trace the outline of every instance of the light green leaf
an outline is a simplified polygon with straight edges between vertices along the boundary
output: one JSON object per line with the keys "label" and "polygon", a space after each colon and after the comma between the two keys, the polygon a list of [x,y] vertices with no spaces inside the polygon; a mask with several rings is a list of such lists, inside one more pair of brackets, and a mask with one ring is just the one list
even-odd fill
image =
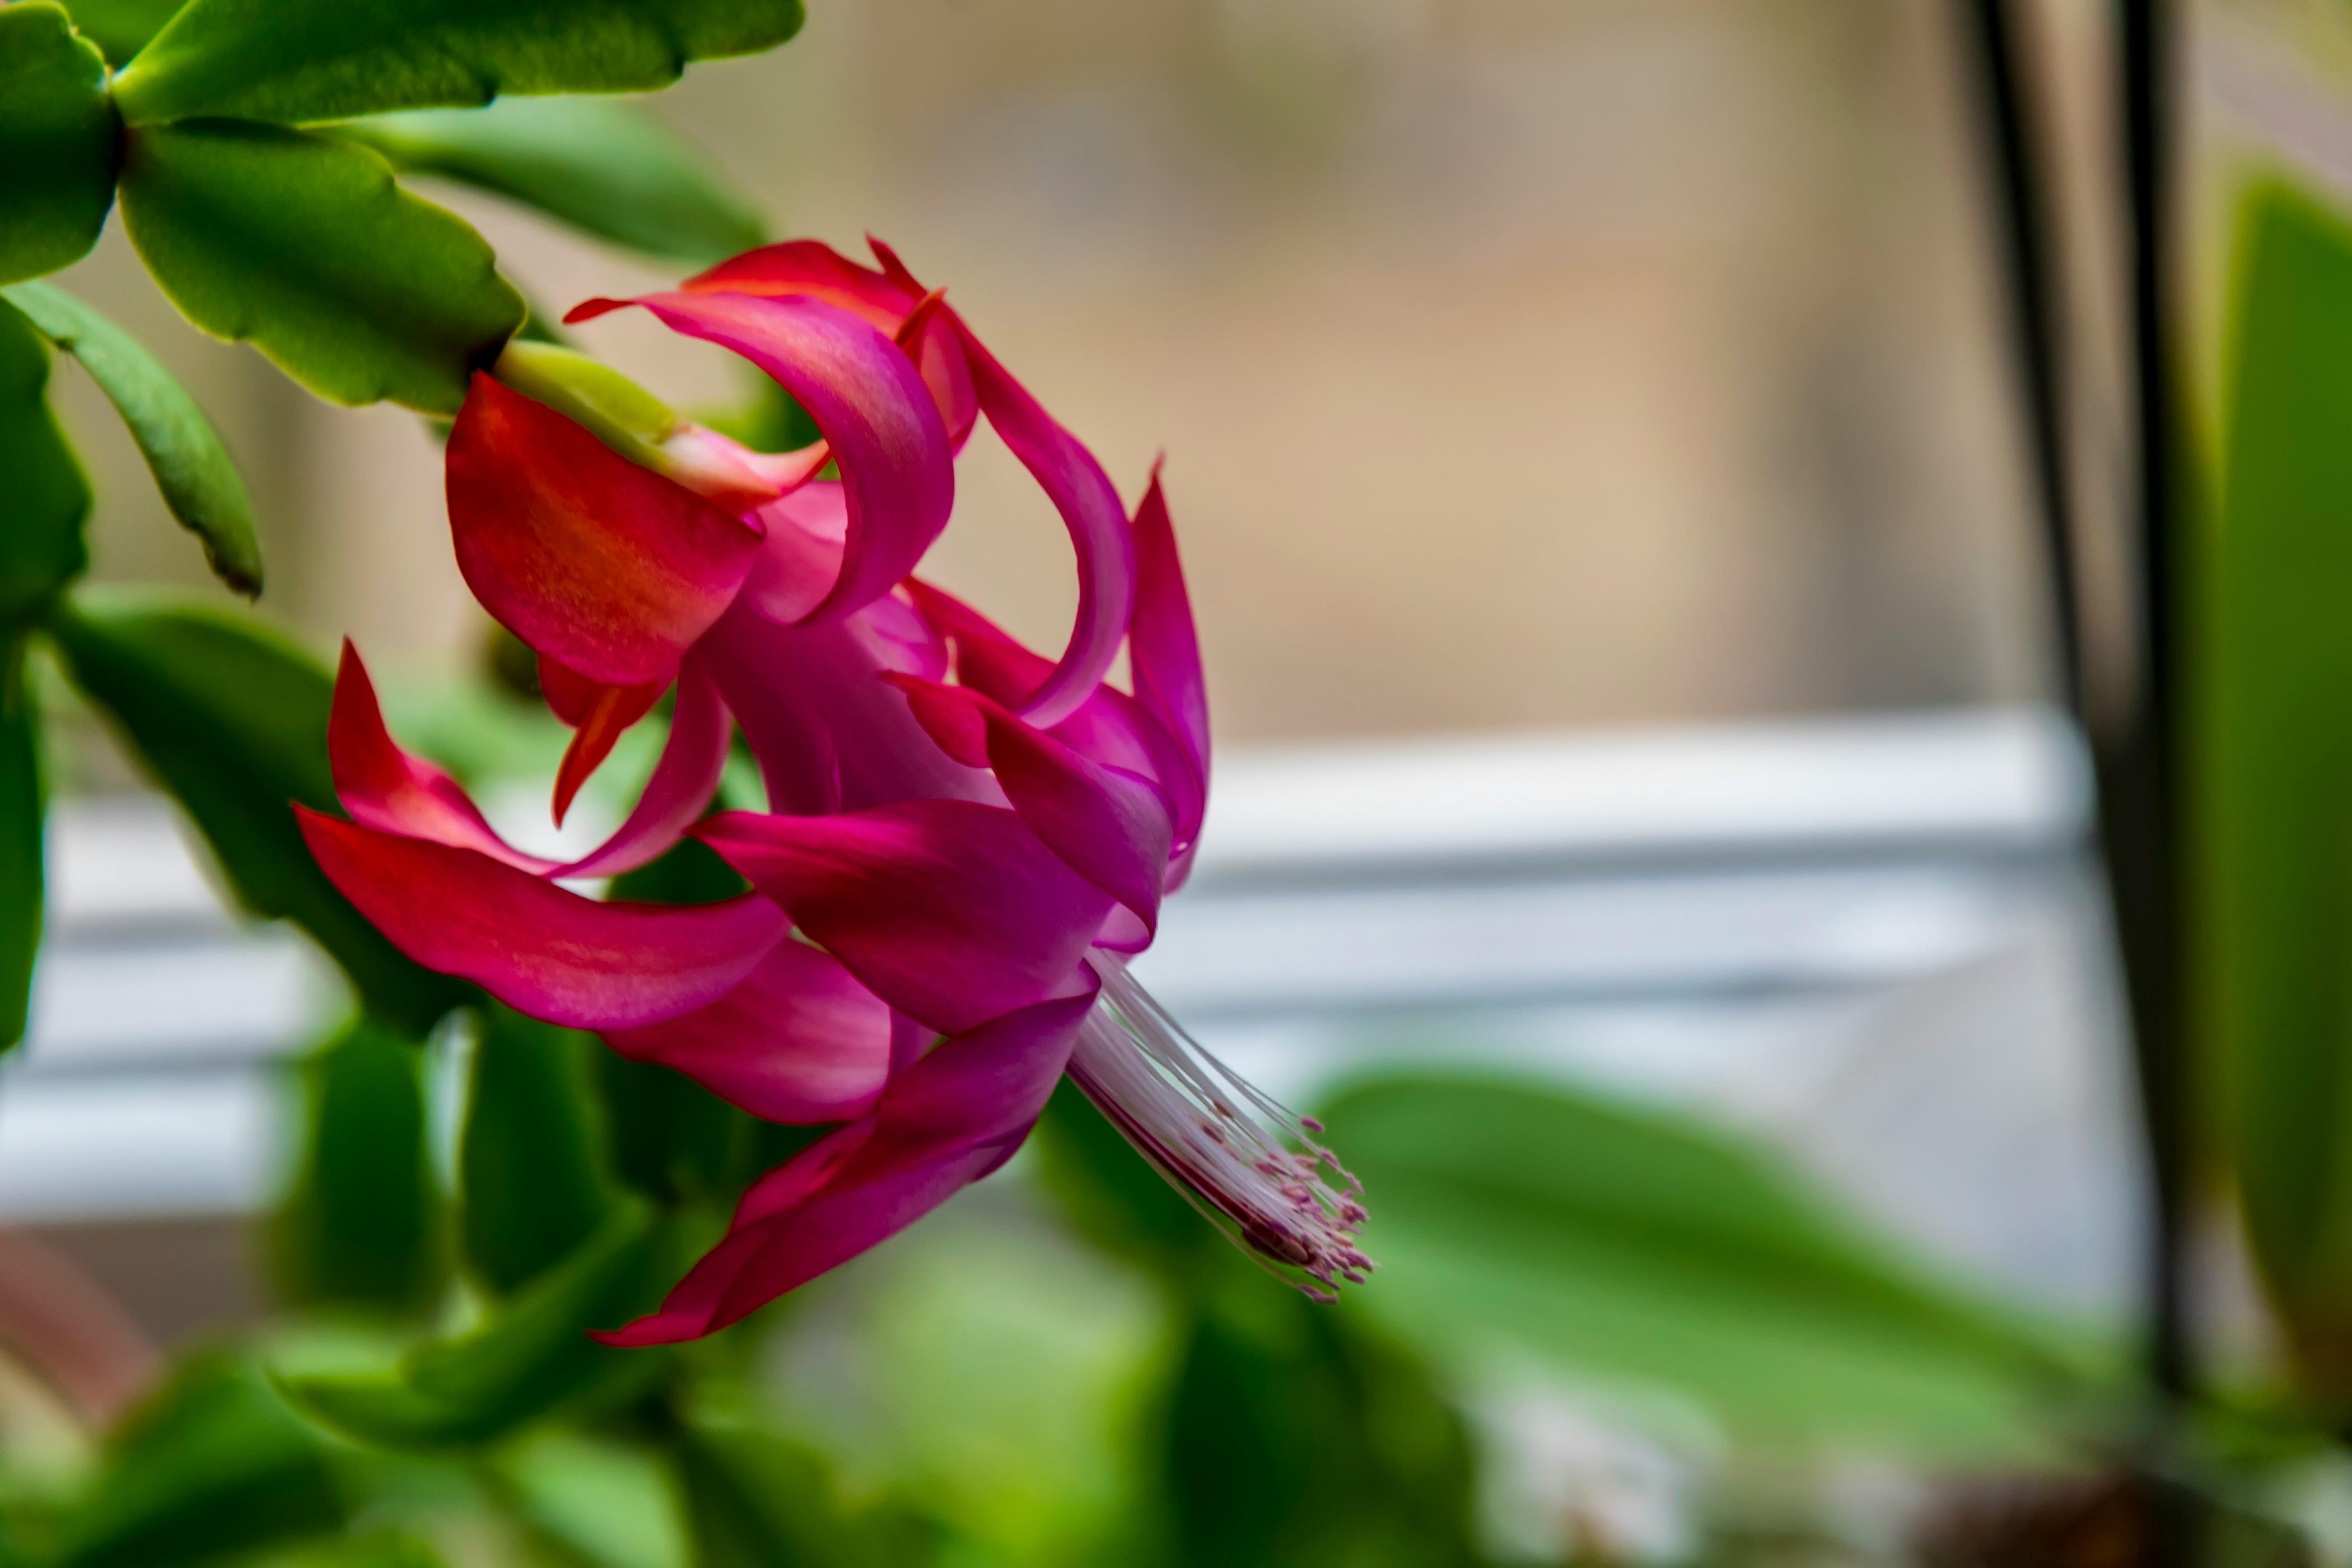
{"label": "light green leaf", "polygon": [[377,150],[404,174],[435,175],[472,185],[530,205],[583,231],[635,250],[696,263],[710,263],[759,245],[767,237],[760,218],[719,176],[708,160],[649,115],[629,104],[594,99],[510,99],[473,110],[424,110],[338,123],[327,129]]}
{"label": "light green leaf", "polygon": [[493,1002],[479,1009],[480,1027],[460,1153],[461,1225],[467,1257],[483,1279],[502,1292],[516,1289],[562,1261],[610,1218],[616,1197],[604,1168],[593,1086],[594,1058],[605,1050],[593,1037],[541,1023]]}
{"label": "light green leaf", "polygon": [[634,91],[667,87],[689,61],[757,53],[790,39],[804,20],[800,0],[194,0],[118,76],[114,96],[134,126],[196,116],[231,116],[298,124],[403,109],[482,105],[499,94]]}
{"label": "light green leaf", "polygon": [[823,1457],[803,1444],[761,1426],[737,1412],[711,1412],[689,1409],[671,1445],[698,1568],[761,1568],[803,1563],[872,1568],[933,1561],[935,1553],[922,1551],[929,1524],[885,1498],[858,1510],[845,1503]]}
{"label": "light green leaf", "polygon": [[87,480],[45,397],[50,369],[47,349],[33,325],[12,306],[0,300],[0,513],[8,522],[0,532],[0,637],[14,637],[13,626],[88,567],[84,526],[92,500]]}
{"label": "light green leaf", "polygon": [[66,1568],[171,1568],[325,1533],[341,1525],[347,1509],[320,1438],[287,1405],[262,1373],[234,1354],[214,1352],[184,1362],[112,1439],[96,1485],[67,1525],[65,1547],[57,1559]]}
{"label": "light green leaf", "polygon": [[495,1463],[509,1504],[534,1534],[554,1543],[560,1556],[584,1568],[689,1568],[690,1556],[677,1492],[656,1452],[645,1447],[549,1426],[531,1431],[499,1455]]}
{"label": "light green leaf", "polygon": [[362,1440],[396,1447],[430,1448],[487,1444],[561,1406],[602,1392],[657,1364],[652,1352],[611,1349],[586,1338],[587,1330],[616,1327],[651,1302],[658,1280],[650,1211],[634,1202],[617,1211],[606,1226],[558,1268],[542,1275],[499,1307],[487,1324],[467,1336],[419,1347],[385,1373],[289,1374],[280,1381],[298,1404],[320,1418]]}
{"label": "light green leaf", "polygon": [[1349,1298],[1438,1354],[1534,1352],[1585,1372],[1664,1384],[1712,1402],[1736,1421],[1769,1432],[1911,1440],[1960,1450],[2015,1444],[2032,1428],[2037,1391],[2080,1388],[2074,1347],[1932,1278],[1869,1236],[1766,1152],[1687,1121],[1551,1089],[1431,1076],[1373,1080],[1339,1097],[1324,1114],[1334,1146],[1363,1181],[1373,1216],[1364,1240],[1381,1270]]}
{"label": "light green leaf", "polygon": [[255,618],[171,596],[117,590],[87,592],[55,613],[48,625],[74,682],[112,721],[130,748],[190,815],[243,904],[259,916],[296,920],[345,969],[367,1010],[398,1030],[418,1036],[473,993],[463,984],[422,969],[398,952],[326,881],[299,836],[289,802],[336,810],[325,750],[332,683],[325,668]]}
{"label": "light green leaf", "polygon": [[524,318],[522,300],[498,274],[490,247],[458,217],[398,189],[389,164],[371,152],[333,138],[258,124],[205,121],[143,128],[131,136],[121,183],[125,224],[133,244],[164,291],[195,325],[216,337],[248,342],[318,395],[350,405],[386,399],[428,413],[452,416],[462,403],[471,370],[488,365]]}
{"label": "light green leaf", "polygon": [[183,525],[200,538],[212,572],[228,585],[251,597],[262,587],[262,564],[253,512],[241,477],[213,426],[189,395],[141,344],[101,314],[73,296],[47,283],[34,281],[9,288],[5,294],[58,349],[72,354],[115,405],[138,446],[168,507]]}
{"label": "light green leaf", "polygon": [[2242,218],[2232,403],[2227,420],[2226,468],[2204,615],[2207,844],[2213,1020],[2231,1079],[2233,1152],[2253,1251],[2319,1394],[2338,1415],[2352,1408],[2352,226],[2294,188],[2266,183],[2249,193]]}
{"label": "light green leaf", "polygon": [[300,1064],[303,1124],[299,1166],[271,1237],[281,1287],[292,1301],[413,1311],[432,1304],[446,1272],[439,1205],[429,1157],[421,1044],[362,1019],[330,1039]]}
{"label": "light green leaf", "polygon": [[76,36],[65,10],[47,0],[21,0],[0,10],[0,284],[63,268],[87,252],[95,242],[111,204],[121,131],[106,88],[105,63],[97,47]]}
{"label": "light green leaf", "polygon": [[68,7],[76,28],[102,50],[108,62],[118,67],[131,59],[183,6],[186,0],[71,0]]}
{"label": "light green leaf", "polygon": [[0,651],[0,1055],[21,1040],[26,1028],[30,991],[43,928],[44,871],[43,833],[45,808],[38,716],[24,667],[21,638],[14,647]]}

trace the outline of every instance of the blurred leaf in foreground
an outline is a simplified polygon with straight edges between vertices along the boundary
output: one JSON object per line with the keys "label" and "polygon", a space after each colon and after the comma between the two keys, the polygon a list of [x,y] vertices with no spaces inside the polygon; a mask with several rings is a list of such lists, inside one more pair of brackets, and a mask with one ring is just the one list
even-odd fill
{"label": "blurred leaf in foreground", "polygon": [[5,295],[58,350],[72,354],[113,404],[141,451],[167,505],[176,519],[200,540],[214,574],[247,597],[260,594],[262,564],[254,516],[241,477],[215,429],[194,400],[142,346],[98,311],[58,288],[36,280],[8,289]]}
{"label": "blurred leaf in foreground", "polygon": [[27,1026],[30,992],[43,929],[45,797],[37,708],[23,663],[22,640],[15,647],[0,648],[0,1054],[22,1040]]}
{"label": "blurred leaf in foreground", "polygon": [[71,1568],[160,1568],[207,1561],[337,1530],[345,1519],[346,1503],[320,1436],[288,1406],[263,1373],[236,1353],[210,1352],[182,1362],[167,1384],[136,1410],[111,1441],[98,1479],[68,1526],[60,1562]]}
{"label": "blurred leaf in foreground", "polygon": [[423,1046],[363,1019],[333,1036],[299,1065],[303,1113],[299,1163],[287,1200],[275,1223],[277,1272],[289,1300],[412,1311],[431,1304],[446,1272],[438,1198],[430,1164],[425,1098]]}
{"label": "blurred leaf in foreground", "polygon": [[110,719],[135,754],[194,819],[242,903],[257,915],[295,920],[342,965],[368,1011],[402,1031],[419,1037],[471,992],[460,983],[422,969],[399,953],[332,888],[312,860],[297,829],[289,802],[336,810],[324,743],[332,682],[323,666],[252,617],[173,597],[128,591],[92,591],[60,607],[47,624],[75,684]]}
{"label": "blurred leaf in foreground", "polygon": [[615,1198],[605,1173],[593,1088],[594,1058],[604,1050],[593,1037],[539,1022],[494,1002],[482,1006],[460,1155],[461,1226],[467,1258],[482,1278],[501,1292],[517,1289],[567,1258],[611,1216]]}
{"label": "blurred leaf in foreground", "polygon": [[764,225],[746,202],[727,187],[707,159],[643,110],[603,99],[502,99],[482,109],[424,110],[341,122],[328,129],[375,150],[404,174],[431,175],[466,184],[529,205],[583,231],[634,250],[698,264],[713,262],[757,246],[766,237]]}
{"label": "blurred leaf in foreground", "polygon": [[1549,1089],[1435,1075],[1371,1079],[1339,1096],[1322,1114],[1365,1187],[1372,1216],[1366,1245],[1381,1268],[1356,1302],[1442,1359],[1528,1350],[1589,1372],[1667,1385],[1698,1396],[1751,1430],[1802,1436],[1906,1441],[1949,1451],[1993,1450],[2032,1442],[2046,1395],[2085,1393],[2080,1347],[1938,1281],[1852,1222],[1767,1151],[1682,1118]]}
{"label": "blurred leaf in foreground", "polygon": [[0,637],[15,639],[14,622],[33,611],[88,566],[83,528],[92,500],[88,482],[46,399],[50,366],[47,348],[34,325],[12,305],[0,299],[0,512],[7,521],[0,535]]}
{"label": "blurred leaf in foreground", "polygon": [[2204,627],[2208,921],[2213,983],[2210,1012],[2229,1074],[2238,1181],[2255,1256],[2310,1382],[2336,1418],[2352,1412],[2352,226],[2295,188],[2265,182],[2244,202],[2236,285],[2239,300],[2224,478]]}
{"label": "blurred leaf in foreground", "polygon": [[487,1322],[465,1336],[420,1345],[389,1370],[374,1373],[288,1373],[281,1381],[304,1410],[358,1439],[397,1448],[466,1447],[490,1443],[559,1408],[603,1393],[660,1366],[660,1352],[612,1350],[587,1338],[587,1331],[617,1326],[655,1300],[664,1281],[649,1211],[631,1203],[567,1259],[498,1306]]}

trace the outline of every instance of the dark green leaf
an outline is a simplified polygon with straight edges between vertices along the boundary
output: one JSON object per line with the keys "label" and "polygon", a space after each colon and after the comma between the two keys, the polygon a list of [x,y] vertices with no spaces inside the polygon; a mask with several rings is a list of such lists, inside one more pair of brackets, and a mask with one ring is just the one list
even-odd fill
{"label": "dark green leaf", "polygon": [[2233,1149],[2253,1250],[2319,1391],[2339,1414],[2352,1406],[2352,813],[2345,808],[2352,777],[2352,620],[2343,611],[2352,585],[2352,226],[2296,190],[2266,183],[2246,201],[2241,247],[2232,405],[2206,628],[2208,866],[2214,1019],[2233,1082]]}
{"label": "dark green leaf", "polygon": [[[638,1191],[664,1204],[730,1199],[749,1177],[754,1142],[753,1119],[679,1073],[604,1050],[597,1053],[597,1068],[613,1167],[618,1177]],[[709,903],[741,893],[748,884],[706,846],[688,838],[653,863],[615,879],[612,890],[614,898],[671,904]]]}
{"label": "dark green leaf", "polygon": [[5,295],[56,347],[73,355],[114,405],[132,435],[173,515],[200,540],[214,574],[248,596],[257,595],[262,586],[262,563],[252,510],[241,477],[214,428],[193,399],[144,348],[95,310],[55,286],[36,280],[8,289]]}
{"label": "dark green leaf", "polygon": [[45,809],[38,717],[23,666],[21,639],[14,647],[0,649],[0,1054],[19,1042],[26,1032],[30,992],[42,931],[44,889],[43,828]]}
{"label": "dark green leaf", "polygon": [[194,0],[117,79],[114,96],[134,126],[194,116],[234,116],[296,124],[404,109],[484,104],[499,94],[646,90],[671,84],[688,61],[750,54],[783,43],[804,19],[800,0]]}
{"label": "dark green leaf", "polygon": [[13,625],[88,567],[83,525],[92,500],[87,480],[45,397],[49,371],[48,352],[35,327],[12,306],[0,300],[0,511],[8,524],[0,533],[0,637],[14,638]]}
{"label": "dark green leaf", "polygon": [[428,413],[453,415],[463,401],[470,371],[488,364],[525,316],[521,298],[498,276],[489,245],[454,215],[400,190],[383,159],[347,142],[299,131],[232,121],[195,121],[140,129],[129,137],[121,184],[124,221],[133,244],[163,290],[195,325],[216,337],[250,342],[290,375],[324,398],[351,405],[387,399]]}
{"label": "dark green leaf", "polygon": [[97,1483],[69,1526],[61,1562],[68,1568],[163,1568],[257,1549],[340,1528],[346,1506],[320,1437],[290,1409],[261,1372],[236,1356],[211,1353],[183,1363],[168,1384],[138,1410],[111,1443]]}
{"label": "dark green leaf", "polygon": [[551,1411],[644,1374],[659,1363],[655,1352],[610,1349],[586,1338],[587,1330],[615,1327],[652,1303],[661,1280],[649,1210],[629,1203],[568,1259],[502,1303],[486,1325],[465,1337],[421,1346],[387,1373],[287,1375],[283,1384],[306,1410],[362,1440],[399,1447],[430,1448],[490,1443]]}
{"label": "dark green leaf", "polygon": [[378,1530],[334,1540],[314,1542],[238,1563],[237,1568],[442,1568],[443,1560],[427,1542],[398,1530]]}
{"label": "dark green leaf", "polygon": [[1194,1275],[1202,1250],[1230,1246],[1066,1079],[1057,1084],[1032,1142],[1045,1183],[1088,1240],[1183,1279]]}
{"label": "dark green leaf", "polygon": [[1272,1568],[1318,1559],[1382,1568],[1474,1564],[1471,1450],[1461,1418],[1442,1400],[1425,1366],[1367,1325],[1252,1279],[1228,1289],[1193,1322],[1170,1395],[1164,1427],[1167,1521],[1180,1563],[1205,1568]]}
{"label": "dark green leaf", "polygon": [[419,1036],[472,992],[459,982],[425,971],[396,952],[325,879],[301,841],[289,802],[336,809],[324,747],[331,679],[315,660],[252,617],[179,599],[121,590],[85,592],[54,616],[49,626],[74,681],[112,721],[132,751],[191,816],[241,901],[257,915],[295,920],[343,966],[367,1010],[401,1032]]}
{"label": "dark green leaf", "polygon": [[561,1262],[609,1219],[616,1198],[604,1170],[593,1086],[594,1060],[605,1048],[591,1036],[538,1022],[492,1002],[483,1006],[460,1155],[461,1231],[467,1257],[482,1278],[500,1291],[512,1291]]}
{"label": "dark green leaf", "polygon": [[930,1526],[886,1500],[857,1510],[842,1500],[824,1458],[803,1445],[736,1416],[694,1413],[688,1415],[668,1447],[678,1470],[698,1568],[888,1568],[937,1562]]}
{"label": "dark green leaf", "polygon": [[186,0],[72,0],[68,6],[76,29],[100,47],[110,64],[119,68],[136,55],[184,5]]}
{"label": "dark green leaf", "polygon": [[1589,1370],[1661,1382],[1698,1395],[1760,1429],[1907,1438],[1959,1447],[2019,1441],[2044,1388],[2075,1386],[2074,1347],[1941,1282],[1864,1231],[1765,1150],[1676,1117],[1546,1089],[1431,1076],[1374,1080],[1341,1097],[1326,1111],[1333,1143],[1364,1182],[1372,1215],[1365,1247],[1382,1267],[1352,1300],[1438,1352],[1538,1352]]}
{"label": "dark green leaf", "polygon": [[339,123],[331,130],[375,149],[404,174],[436,175],[478,187],[530,205],[593,235],[633,249],[696,263],[709,263],[757,246],[765,238],[764,226],[754,212],[723,183],[707,159],[644,111],[625,103],[593,99],[507,99],[480,109],[417,110]]}
{"label": "dark green leaf", "polygon": [[421,1309],[433,1302],[445,1271],[437,1194],[430,1164],[420,1044],[362,1019],[329,1040],[300,1065],[305,1121],[299,1167],[274,1230],[279,1277],[288,1298],[299,1303],[350,1305],[403,1310]]}
{"label": "dark green leaf", "polygon": [[107,92],[105,63],[97,47],[75,35],[66,11],[47,0],[23,0],[0,10],[0,284],[54,271],[84,255],[95,242],[111,204],[121,129]]}

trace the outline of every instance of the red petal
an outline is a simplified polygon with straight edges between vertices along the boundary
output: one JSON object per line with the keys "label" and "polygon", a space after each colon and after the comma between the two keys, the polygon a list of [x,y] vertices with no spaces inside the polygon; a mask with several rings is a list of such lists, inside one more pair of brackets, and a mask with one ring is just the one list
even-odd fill
{"label": "red petal", "polygon": [[[597,686],[576,723],[575,732],[561,763],[553,791],[552,816],[560,826],[577,792],[610,753],[623,733],[648,712],[668,685],[667,680],[655,680],[637,686]],[[542,675],[549,662],[542,658]]]}
{"label": "red petal", "polygon": [[781,911],[752,894],[712,905],[671,908],[588,900],[477,852],[384,833],[297,806],[293,808],[314,858],[341,893],[401,951],[427,968],[469,979],[523,1013],[567,1026],[598,1029],[638,1027],[705,1006],[734,988],[787,930]]}
{"label": "red petal", "polygon": [[1136,600],[1129,630],[1130,662],[1136,696],[1184,744],[1205,796],[1210,771],[1210,741],[1207,691],[1194,619],[1160,477],[1160,465],[1154,465],[1151,480],[1133,519],[1138,566]]}
{"label": "red petal", "polygon": [[[894,339],[925,290],[889,279],[846,258],[821,242],[797,239],[761,247],[723,262],[681,285],[687,292],[719,292],[765,296],[798,296],[820,300],[855,313]],[[941,321],[922,327],[918,365],[955,445],[960,447],[973,422],[976,407],[969,372],[952,328]]]}
{"label": "red petal", "polygon": [[584,858],[551,874],[565,879],[616,875],[651,862],[674,846],[711,801],[724,770],[732,732],[729,713],[702,657],[690,654],[683,666],[668,735],[656,766],[629,816],[606,842]]}
{"label": "red petal", "polygon": [[860,985],[836,961],[814,947],[790,939],[777,943],[741,984],[708,1007],[638,1029],[606,1031],[605,1041],[624,1057],[672,1068],[756,1117],[790,1124],[839,1121],[866,1114],[879,1096],[891,1068],[892,1015],[888,1007]]}
{"label": "red petal", "polygon": [[448,505],[459,568],[482,605],[529,646],[600,684],[628,686],[670,678],[682,653],[723,611],[742,582],[760,543],[761,530],[610,450],[582,426],[478,373],[451,434],[446,458]]}
{"label": "red petal", "polygon": [[724,1327],[906,1227],[965,1186],[996,1170],[1016,1151],[1045,1105],[1095,998],[1096,984],[1090,973],[1079,994],[1020,1010],[965,1037],[945,1041],[892,1081],[873,1116],[813,1145],[756,1184],[742,1200],[728,1236],[693,1268],[656,1312],[597,1338],[614,1345],[645,1345],[692,1339]]}
{"label": "red petal", "polygon": [[821,621],[848,614],[888,591],[908,574],[947,523],[953,495],[951,448],[937,406],[907,356],[889,338],[848,310],[804,296],[764,297],[736,293],[669,293],[628,301],[593,300],[576,309],[566,320],[582,320],[627,303],[641,305],[675,331],[727,347],[766,372],[803,405],[823,433],[842,475],[847,522],[841,568],[830,590],[805,617]]}
{"label": "red petal", "polygon": [[369,676],[352,642],[344,640],[328,731],[329,758],[337,797],[356,822],[381,830],[475,850],[523,870],[541,874],[555,864],[515,850],[492,829],[457,782],[436,767],[401,750],[388,732]]}
{"label": "red petal", "polygon": [[694,830],[884,1001],[944,1033],[964,1033],[995,1017],[1068,992],[1112,900],[1062,862],[1010,809],[950,800],[923,800],[824,817],[789,817],[736,812],[709,819]]}
{"label": "red petal", "polygon": [[970,767],[990,767],[1021,820],[1073,869],[1106,891],[1153,931],[1171,844],[1171,808],[1157,786],[1143,778],[1097,764],[977,691],[895,676],[886,678],[907,693],[915,715],[949,755]]}

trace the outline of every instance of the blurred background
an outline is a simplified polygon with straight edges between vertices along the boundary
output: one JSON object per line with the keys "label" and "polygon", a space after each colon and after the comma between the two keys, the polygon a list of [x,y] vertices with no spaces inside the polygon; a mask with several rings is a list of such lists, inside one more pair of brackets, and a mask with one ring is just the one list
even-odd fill
{"label": "blurred background", "polygon": [[[702,67],[648,107],[703,149],[790,235],[887,237],[1135,494],[1161,453],[1208,663],[1222,770],[1200,876],[1138,972],[1232,1062],[1299,1104],[1321,1103],[1372,1071],[1490,1069],[1719,1128],[1777,1151],[1928,1271],[2055,1321],[2113,1325],[2135,1279],[2137,1164],[2106,936],[2084,857],[2084,782],[2054,690],[2021,414],[1963,8],[1929,0],[825,0],[776,56]],[[295,937],[234,927],[172,827],[100,735],[73,717],[55,912],[31,1047],[0,1073],[0,1215],[28,1222],[167,1342],[259,1311],[249,1236],[286,1164],[284,1058],[336,1016],[334,989]],[[1034,1201],[1028,1162],[818,1290],[773,1352],[770,1385],[858,1484],[922,1488],[997,1562],[1078,1562],[1123,1506],[1121,1459],[1170,1349],[1168,1310],[1125,1263],[1081,1246]],[[1447,1294],[1473,1266],[1376,1222],[1368,1312],[1425,1342],[1491,1460],[1479,1495],[1490,1549],[1516,1560],[1682,1561],[1709,1510],[1737,1510],[1743,1422],[1836,1403],[1793,1360],[1691,1372],[1720,1324],[1644,1342],[1643,1293],[1569,1254],[1541,1296]],[[144,338],[212,410],[253,487],[273,572],[263,610],[322,649],[351,635],[425,732],[522,727],[434,702],[479,669],[489,629],[453,567],[432,434],[400,410],[324,408],[246,351],[197,338],[145,284],[117,228],[66,280]],[[2352,12],[2314,0],[2208,0],[2187,9],[2195,317],[2213,342],[2233,196],[2249,170],[2283,160],[2352,186]],[[2021,7],[2055,120],[2082,505],[2109,515],[2123,425],[2105,5],[2055,0]],[[1075,597],[1059,525],[1019,467],[983,432],[960,468],[959,518],[926,570],[1040,647],[1059,645]],[[203,583],[95,390],[65,369],[67,415],[99,480],[98,576]],[[553,311],[667,276],[479,195],[422,184],[491,237],[509,274]],[[746,392],[731,361],[622,315],[579,335],[683,408],[724,406]],[[1855,1553],[1911,1481],[1868,1445],[1815,1433],[1809,1494]],[[2005,1415],[1881,1370],[1847,1403],[1960,1452],[2007,1455]],[[2257,1360],[2266,1333],[2224,1241],[2211,1270],[2221,1321]],[[542,799],[554,750],[499,750],[518,816]]]}

